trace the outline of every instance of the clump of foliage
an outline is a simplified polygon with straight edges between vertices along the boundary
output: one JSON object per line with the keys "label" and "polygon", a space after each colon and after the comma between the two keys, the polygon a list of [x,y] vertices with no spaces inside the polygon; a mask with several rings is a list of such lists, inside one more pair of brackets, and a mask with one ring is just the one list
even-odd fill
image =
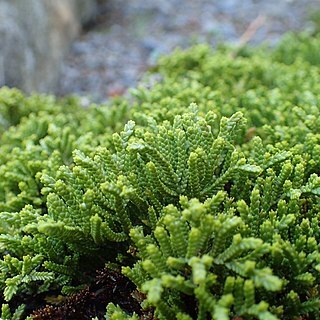
{"label": "clump of foliage", "polygon": [[[1,128],[0,135],[0,299],[2,305],[1,319],[50,319],[56,317],[76,317],[73,310],[82,310],[84,319],[104,317],[93,307],[95,300],[107,304],[105,319],[219,319],[318,319],[320,315],[320,201],[320,170],[319,123],[320,107],[319,38],[289,36],[276,48],[269,51],[245,48],[235,52],[230,49],[222,48],[214,52],[207,46],[198,46],[161,59],[156,71],[162,79],[151,88],[141,87],[132,91],[132,97],[114,100],[111,106],[91,106],[84,110],[75,98],[58,101],[52,97],[38,96],[24,97],[18,90],[0,89]],[[96,269],[103,270],[104,276],[97,286]]]}

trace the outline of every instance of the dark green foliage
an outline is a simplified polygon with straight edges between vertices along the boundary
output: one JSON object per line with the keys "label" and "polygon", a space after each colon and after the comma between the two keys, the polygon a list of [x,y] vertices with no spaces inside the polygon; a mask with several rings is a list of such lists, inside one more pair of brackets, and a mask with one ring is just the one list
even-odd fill
{"label": "dark green foliage", "polygon": [[[30,306],[30,299],[41,299],[52,292],[65,295],[77,292],[92,283],[95,269],[114,264],[138,287],[132,293],[140,297],[137,301],[159,319],[300,319],[318,319],[320,315],[320,224],[320,164],[319,131],[320,107],[319,38],[288,36],[278,47],[269,51],[244,48],[238,51],[222,48],[215,52],[204,45],[161,59],[156,71],[162,79],[151,88],[139,88],[133,91],[131,100],[119,99],[110,106],[82,108],[75,98],[57,102],[53,97],[36,96],[24,97],[18,90],[0,89],[0,135],[0,297],[3,319],[17,319],[25,317],[41,304]],[[128,314],[128,308],[108,298],[107,319],[139,319],[142,313]],[[44,315],[68,309],[50,306],[36,314]]]}
{"label": "dark green foliage", "polygon": [[[315,35],[315,37],[311,37],[307,32],[303,34],[299,34],[298,36],[294,34],[288,34],[277,48],[274,53],[274,57],[277,61],[282,62],[289,65],[299,60],[306,62],[312,65],[320,65],[320,59],[318,51],[319,49],[319,35]],[[299,46],[296,46],[298,42]],[[319,12],[318,14],[318,19],[319,17]],[[318,25],[319,23],[319,18],[318,20]]]}

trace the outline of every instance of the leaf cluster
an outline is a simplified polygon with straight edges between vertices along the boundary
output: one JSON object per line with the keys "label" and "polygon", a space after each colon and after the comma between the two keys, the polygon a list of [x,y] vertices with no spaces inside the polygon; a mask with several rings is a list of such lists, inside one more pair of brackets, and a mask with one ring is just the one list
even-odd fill
{"label": "leaf cluster", "polygon": [[[3,319],[20,319],[31,313],[29,299],[55,292],[66,295],[76,292],[92,282],[94,270],[109,265],[122,266],[122,273],[133,282],[143,301],[138,301],[142,308],[152,308],[157,319],[292,319],[296,318],[315,319],[320,318],[320,224],[320,166],[319,129],[320,82],[318,45],[319,39],[301,35],[297,37],[289,36],[277,47],[270,51],[245,48],[236,52],[231,49],[221,48],[214,52],[208,46],[198,46],[161,59],[156,71],[162,79],[151,88],[142,86],[132,91],[132,97],[112,101],[112,105],[83,108],[75,97],[58,102],[54,97],[37,96],[25,97],[18,90],[2,88],[0,94],[0,298]],[[108,298],[107,319],[138,319],[138,314],[128,314]],[[57,309],[48,306],[41,314]]]}

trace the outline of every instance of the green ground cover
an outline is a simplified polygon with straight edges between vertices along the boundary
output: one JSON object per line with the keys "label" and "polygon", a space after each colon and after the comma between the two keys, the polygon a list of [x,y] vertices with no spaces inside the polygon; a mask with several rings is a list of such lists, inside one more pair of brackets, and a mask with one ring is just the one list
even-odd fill
{"label": "green ground cover", "polygon": [[320,143],[320,37],[288,35],[276,48],[220,48],[215,50],[203,45],[162,58],[154,71],[161,79],[150,88],[142,87],[132,90],[132,97],[113,100],[110,105],[82,108],[76,98],[56,99],[52,97],[34,95],[28,98],[15,89],[1,88],[0,93],[0,300],[2,304],[2,319],[92,319],[140,319],[225,319],[320,319]]}

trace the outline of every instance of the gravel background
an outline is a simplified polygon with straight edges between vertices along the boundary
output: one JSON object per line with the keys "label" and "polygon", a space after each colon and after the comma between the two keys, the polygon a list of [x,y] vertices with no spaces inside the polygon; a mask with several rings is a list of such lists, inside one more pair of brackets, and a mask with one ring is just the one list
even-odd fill
{"label": "gravel background", "polygon": [[255,31],[249,36],[251,44],[256,44],[266,41],[276,43],[284,32],[291,30],[296,31],[314,28],[309,19],[311,13],[320,9],[320,0],[190,0],[156,0],[152,1],[140,0],[109,0],[105,3],[100,5],[100,9],[91,25],[73,45],[63,64],[59,95],[76,94],[82,96],[85,101],[102,102],[113,96],[124,94],[128,88],[136,86],[142,75],[149,67],[155,64],[159,55],[170,53],[177,47],[185,48],[196,43],[207,42],[214,46],[219,42],[224,41],[236,44],[243,41],[248,32],[248,28]]}

